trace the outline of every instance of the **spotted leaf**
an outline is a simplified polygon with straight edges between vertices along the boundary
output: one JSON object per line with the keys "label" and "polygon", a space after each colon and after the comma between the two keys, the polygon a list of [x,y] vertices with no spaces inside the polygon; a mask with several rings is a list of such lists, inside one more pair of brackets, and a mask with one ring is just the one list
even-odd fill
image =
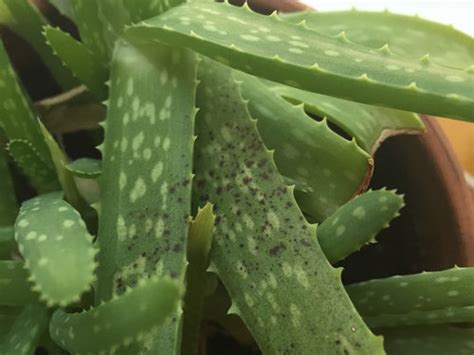
{"label": "spotted leaf", "polygon": [[445,309],[449,307],[455,307],[474,306],[474,268],[454,268],[448,270],[410,275],[389,277],[390,278],[371,280],[347,286],[346,289],[358,311],[364,316],[373,316],[383,314],[404,314],[416,311],[425,311]]}
{"label": "spotted leaf", "polygon": [[9,332],[0,339],[0,353],[2,354],[29,355],[34,353],[43,333],[47,329],[48,319],[48,313],[45,306],[33,303],[25,306],[16,318]]}
{"label": "spotted leaf", "polygon": [[15,261],[0,261],[0,305],[17,306],[23,306],[37,301],[37,295],[31,291],[31,285],[28,281],[28,273],[24,268],[23,262]]}
{"label": "spotted leaf", "polygon": [[295,104],[303,104],[306,112],[321,117],[327,117],[328,121],[334,124],[350,136],[354,137],[359,145],[367,152],[374,155],[382,141],[391,136],[402,134],[411,134],[422,133],[424,129],[424,125],[419,116],[413,113],[359,103],[349,101],[280,85],[270,84],[275,92],[289,101]]}
{"label": "spotted leaf", "polygon": [[248,75],[236,72],[236,78],[242,81],[242,96],[249,101],[249,112],[257,121],[257,127],[260,135],[266,147],[275,150],[274,159],[278,169],[288,184],[295,185],[295,195],[300,207],[305,213],[318,222],[323,220],[333,213],[356,193],[365,189],[372,173],[373,161],[354,141],[348,141],[332,131],[328,126],[325,120],[318,122],[308,117],[302,106],[293,106],[271,91],[257,79]]}
{"label": "spotted leaf", "polygon": [[155,333],[163,329],[159,327],[169,317],[173,314],[178,306],[182,291],[181,286],[177,282],[166,279],[154,278],[146,281],[141,280],[140,284],[121,295],[88,311],[74,314],[69,314],[59,309],[54,313],[50,323],[50,333],[54,341],[65,349],[73,353],[101,354],[107,351],[112,353],[116,352],[122,346],[126,347],[134,342],[142,341],[145,335],[151,330]]}
{"label": "spotted leaf", "polygon": [[100,99],[105,99],[107,95],[107,90],[105,83],[108,78],[108,72],[93,52],[82,43],[74,39],[72,36],[58,28],[53,28],[48,26],[44,30],[44,34],[49,45],[53,49],[55,54],[60,57],[63,62],[74,74],[80,81],[84,84]]}
{"label": "spotted leaf", "polygon": [[[186,243],[191,204],[192,159],[194,134],[195,96],[197,57],[185,50],[162,46],[156,47],[133,47],[122,42],[116,46],[111,71],[111,93],[105,128],[105,139],[103,147],[103,172],[101,178],[101,205],[102,213],[99,223],[99,240],[101,244],[98,274],[97,300],[109,300],[114,293],[121,294],[127,286],[134,286],[139,279],[155,275],[167,275],[184,284],[186,260]],[[165,349],[170,354],[179,352],[179,340],[181,309],[178,309],[175,315],[167,321],[159,335],[151,336],[147,348]]]}
{"label": "spotted leaf", "polygon": [[208,200],[213,203],[216,216],[216,228],[211,257],[211,270],[217,272],[234,302],[230,313],[238,313],[254,336],[263,353],[288,353],[301,354],[347,352],[356,351],[377,354],[383,352],[381,339],[374,337],[357,314],[344,291],[340,279],[340,270],[332,269],[317,243],[314,225],[309,225],[298,208],[290,188],[285,185],[272,160],[272,155],[265,147],[258,134],[255,121],[251,120],[231,71],[215,63],[200,66],[198,97],[197,137],[195,159],[196,176],[194,194],[195,205],[199,205]]}
{"label": "spotted leaf", "polygon": [[415,327],[407,327],[383,330],[384,344],[386,350],[388,354],[421,355],[441,355],[450,354],[469,355],[474,352],[474,329],[467,327],[466,328],[446,325],[436,325],[438,326]]}
{"label": "spotted leaf", "polygon": [[392,191],[379,190],[377,191],[370,191],[358,196],[344,205],[322,223],[318,228],[318,240],[321,247],[330,263],[334,264],[339,261],[342,260],[366,244],[375,240],[375,236],[383,229],[388,227],[390,221],[397,216],[400,209],[404,206],[403,197]]}
{"label": "spotted leaf", "polygon": [[473,121],[474,99],[472,89],[474,77],[470,72],[433,65],[427,67],[420,62],[398,57],[389,57],[370,49],[313,32],[303,24],[299,26],[282,21],[278,15],[265,16],[254,13],[246,7],[242,9],[230,5],[210,2],[191,2],[174,8],[159,16],[127,29],[128,35],[142,39],[157,40],[165,43],[187,47],[242,71],[268,79],[306,90],[366,103],[411,111],[450,117]]}
{"label": "spotted leaf", "polygon": [[77,301],[82,293],[89,289],[94,278],[95,258],[96,251],[92,244],[92,237],[88,232],[78,212],[55,194],[50,194],[31,199],[23,204],[15,225],[15,238],[30,274],[30,279],[35,285],[33,289],[39,292],[42,300],[46,301],[50,306],[58,304],[64,306],[72,302]]}
{"label": "spotted leaf", "polygon": [[381,12],[374,12],[358,11],[354,9],[350,11],[326,12],[307,11],[302,13],[283,15],[285,20],[296,24],[304,20],[309,28],[323,34],[331,36],[342,36],[355,43],[379,50],[387,55],[393,55],[420,60],[424,62],[432,61],[437,64],[465,69],[474,63],[474,48],[472,42],[472,37],[449,26],[429,21],[416,16],[410,16],[394,14],[387,11]]}

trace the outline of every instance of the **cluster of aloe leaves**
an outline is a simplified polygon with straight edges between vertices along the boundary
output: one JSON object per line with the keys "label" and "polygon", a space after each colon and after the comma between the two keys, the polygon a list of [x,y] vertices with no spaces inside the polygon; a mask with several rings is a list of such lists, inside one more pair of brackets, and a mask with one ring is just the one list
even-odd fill
{"label": "cluster of aloe leaves", "polygon": [[[40,345],[50,353],[197,354],[202,348],[201,322],[211,320],[238,337],[246,327],[264,354],[448,354],[471,354],[474,350],[474,329],[452,324],[474,322],[474,268],[462,268],[375,280],[344,286],[341,280],[342,269],[332,266],[375,239],[404,206],[403,197],[392,190],[367,191],[377,147],[389,135],[422,132],[425,126],[415,111],[472,121],[474,108],[474,49],[472,39],[448,27],[413,18],[384,13],[344,12],[259,15],[249,8],[203,0],[54,0],[49,1],[78,26],[80,40],[58,28],[49,27],[47,19],[27,0],[0,0],[0,21],[32,45],[65,93],[33,105],[13,67],[4,46],[0,44],[0,354],[32,354]],[[62,133],[85,129],[96,137],[102,131],[101,161],[86,157],[70,162],[61,143]],[[20,202],[17,174],[25,175],[36,194]],[[344,131],[349,141],[332,128]]]}

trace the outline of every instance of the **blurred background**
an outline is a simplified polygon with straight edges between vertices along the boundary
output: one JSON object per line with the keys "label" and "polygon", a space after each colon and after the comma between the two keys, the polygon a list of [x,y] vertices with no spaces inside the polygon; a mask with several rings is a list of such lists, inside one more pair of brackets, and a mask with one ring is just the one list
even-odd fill
{"label": "blurred background", "polygon": [[[320,11],[348,10],[354,7],[359,10],[374,11],[380,11],[386,9],[394,13],[410,15],[417,15],[423,18],[453,26],[457,29],[474,37],[474,0],[468,0],[357,0],[300,0],[300,2],[310,6]],[[458,157],[466,172],[466,179],[471,188],[474,188],[474,124],[445,119],[441,119],[440,122],[450,141]],[[473,38],[472,50],[474,53],[474,40]]]}

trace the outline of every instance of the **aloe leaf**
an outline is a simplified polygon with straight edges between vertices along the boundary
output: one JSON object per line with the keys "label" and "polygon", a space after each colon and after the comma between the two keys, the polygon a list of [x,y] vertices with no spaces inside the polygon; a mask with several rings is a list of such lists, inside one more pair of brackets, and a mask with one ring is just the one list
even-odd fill
{"label": "aloe leaf", "polygon": [[235,72],[236,78],[242,81],[241,89],[243,97],[249,100],[249,111],[253,118],[257,119],[257,127],[260,135],[266,147],[275,150],[274,159],[278,169],[288,183],[295,186],[295,195],[301,209],[316,221],[322,221],[337,210],[342,205],[358,192],[365,189],[372,172],[372,159],[354,141],[350,142],[330,130],[325,121],[318,122],[308,117],[302,106],[293,106],[271,91],[257,79],[246,74]]}
{"label": "aloe leaf", "polygon": [[75,208],[82,212],[83,212],[87,209],[87,205],[80,195],[75,183],[73,176],[66,168],[67,159],[64,153],[58,145],[57,143],[45,127],[39,122],[41,130],[44,136],[45,141],[50,151],[58,179],[63,189],[65,199]]}
{"label": "aloe leaf", "polygon": [[471,355],[474,351],[474,329],[470,328],[465,328],[443,325],[438,326],[418,327],[408,327],[393,329],[387,329],[383,330],[385,349],[389,355],[403,354],[406,355],[444,355],[448,354]]}
{"label": "aloe leaf", "polygon": [[41,193],[51,192],[59,189],[60,184],[59,184],[55,169],[52,167],[42,159],[41,155],[30,142],[20,139],[13,139],[8,143],[7,148],[14,161],[21,169],[35,188]]}
{"label": "aloe leaf", "polygon": [[423,311],[417,311],[401,314],[381,314],[373,316],[365,316],[364,321],[368,324],[371,329],[400,327],[405,326],[442,324],[455,323],[474,323],[474,306],[465,306],[463,307],[447,307],[442,309]]}
{"label": "aloe leaf", "polygon": [[11,253],[15,251],[17,249],[15,240],[14,239],[14,228],[11,226],[0,226],[0,259],[8,259],[11,257]]}
{"label": "aloe leaf", "polygon": [[6,354],[25,355],[34,354],[41,335],[47,327],[48,321],[48,313],[46,307],[38,304],[30,304],[23,308],[23,309],[16,319],[8,333],[1,339],[0,346],[0,354]]}
{"label": "aloe leaf", "polygon": [[208,203],[202,209],[198,209],[197,214],[190,227],[188,238],[187,254],[189,263],[186,276],[186,292],[184,302],[184,306],[182,346],[182,354],[195,355],[198,351],[199,340],[205,300],[207,289],[208,278],[206,272],[209,265],[209,254],[211,249],[215,219],[212,205]]}
{"label": "aloe leaf", "polygon": [[98,177],[102,174],[102,162],[99,160],[88,158],[81,158],[66,165],[66,169],[72,174],[77,177],[89,179],[94,179]]}
{"label": "aloe leaf", "polygon": [[92,237],[88,232],[79,214],[66,202],[57,198],[56,193],[33,198],[22,205],[15,227],[15,238],[19,246],[20,251],[25,260],[25,266],[29,270],[34,286],[34,290],[40,292],[42,300],[46,301],[49,305],[57,305],[65,306],[77,300],[83,292],[89,289],[94,278],[95,260],[96,251],[92,244]]}
{"label": "aloe leaf", "polygon": [[[109,300],[114,293],[121,294],[127,286],[133,286],[139,279],[154,275],[168,275],[184,284],[186,264],[186,243],[191,204],[192,158],[193,151],[197,57],[184,50],[161,46],[151,48],[147,46],[135,48],[122,42],[117,45],[111,70],[111,93],[105,129],[105,139],[103,147],[103,173],[100,179],[102,213],[99,224],[99,240],[101,244],[98,277],[97,300]],[[165,325],[152,346],[170,354],[179,352],[181,308]]]}
{"label": "aloe leaf", "polygon": [[82,43],[77,41],[67,33],[57,28],[48,27],[44,28],[44,34],[48,43],[54,51],[54,52],[83,84],[84,84],[100,99],[105,99],[107,96],[107,90],[105,83],[108,79],[108,75],[107,68],[103,66],[95,54]]}
{"label": "aloe leaf", "polygon": [[383,279],[377,279],[349,285],[346,289],[353,303],[362,315],[371,316],[382,314],[401,314],[416,311],[424,311],[441,309],[452,307],[474,306],[473,293],[474,295],[474,268],[454,268],[448,270],[401,276],[396,276]]}
{"label": "aloe leaf", "polygon": [[424,57],[424,61],[429,59],[438,64],[451,67],[466,68],[474,63],[474,49],[472,41],[472,37],[457,30],[453,27],[429,21],[416,16],[409,16],[394,14],[387,11],[381,12],[372,12],[358,11],[354,9],[350,11],[326,12],[320,12],[310,11],[282,16],[285,20],[296,24],[304,20],[309,28],[325,35],[336,36],[343,32],[347,39],[358,44],[383,51],[387,54],[393,54],[408,58],[419,59]]}
{"label": "aloe leaf", "polygon": [[142,280],[134,289],[129,289],[121,295],[88,311],[74,314],[70,314],[58,309],[53,315],[50,324],[50,333],[54,341],[67,350],[73,353],[101,354],[107,351],[113,353],[117,351],[120,346],[126,346],[135,341],[141,341],[150,330],[159,331],[159,327],[177,308],[183,290],[177,281],[155,277],[148,280]]}
{"label": "aloe leaf", "polygon": [[[19,307],[0,306],[0,344],[4,342],[5,339],[22,309]],[[0,12],[1,10],[1,4],[0,6]]]}
{"label": "aloe leaf", "polygon": [[18,79],[12,67],[8,56],[2,43],[0,43],[0,94],[4,103],[0,107],[0,126],[4,131],[8,139],[21,139],[27,141],[32,145],[43,162],[52,168],[54,168],[48,148],[44,140],[36,117],[33,111],[31,102],[21,87]]}
{"label": "aloe leaf", "polygon": [[317,244],[314,225],[309,225],[298,208],[291,189],[285,185],[272,159],[272,155],[265,147],[258,134],[255,121],[251,120],[231,71],[215,63],[200,66],[198,97],[197,139],[196,143],[195,168],[196,173],[194,199],[196,206],[208,200],[214,203],[216,216],[216,227],[211,258],[211,270],[218,274],[232,298],[233,304],[230,312],[239,314],[255,338],[262,352],[270,354],[292,353],[297,354],[332,353],[339,352],[382,353],[382,341],[372,335],[352,306],[340,282],[340,271],[332,268]]}
{"label": "aloe leaf", "polygon": [[22,306],[37,301],[38,297],[31,290],[32,286],[28,281],[28,273],[24,268],[23,263],[18,261],[0,261],[0,289],[2,290],[0,294],[0,305],[17,306]]}
{"label": "aloe leaf", "polygon": [[74,14],[74,19],[79,31],[81,39],[84,44],[96,57],[103,65],[108,65],[110,54],[113,49],[113,42],[110,40],[116,38],[111,27],[107,23],[103,21],[100,15],[99,0],[74,0],[70,1]]}
{"label": "aloe leaf", "polygon": [[65,90],[69,89],[77,85],[76,81],[68,70],[64,68],[60,60],[55,56],[51,50],[46,44],[41,34],[41,30],[43,26],[47,25],[47,21],[29,0],[0,0],[8,10],[10,17],[5,21],[0,17],[0,22],[4,22],[7,26],[31,44],[49,69],[51,73],[60,86]]}
{"label": "aloe leaf", "polygon": [[245,72],[302,89],[370,104],[473,121],[474,100],[472,92],[474,77],[470,72],[442,67],[432,64],[427,66],[416,61],[383,54],[346,41],[318,34],[310,30],[303,24],[299,26],[285,22],[277,15],[265,16],[254,13],[246,7],[242,9],[226,4],[207,2],[190,2],[172,9],[164,14],[131,27],[126,32],[131,36],[189,48]]}
{"label": "aloe leaf", "polygon": [[376,191],[370,191],[358,196],[343,206],[318,226],[318,240],[322,250],[331,264],[335,263],[342,260],[368,243],[375,240],[375,236],[383,229],[388,227],[391,220],[399,215],[399,210],[404,206],[403,197],[392,191],[380,190]]}
{"label": "aloe leaf", "polygon": [[391,136],[399,134],[416,133],[421,133],[424,129],[424,125],[419,116],[413,113],[358,103],[332,97],[317,94],[281,85],[272,85],[275,92],[291,102],[297,104],[303,104],[306,111],[312,114],[322,117],[327,117],[327,120],[333,123],[351,136],[355,138],[358,144],[368,153],[374,154],[382,141]]}
{"label": "aloe leaf", "polygon": [[0,213],[0,226],[12,225],[14,223],[18,209],[18,204],[16,200],[12,179],[8,165],[7,156],[4,148],[0,145]]}

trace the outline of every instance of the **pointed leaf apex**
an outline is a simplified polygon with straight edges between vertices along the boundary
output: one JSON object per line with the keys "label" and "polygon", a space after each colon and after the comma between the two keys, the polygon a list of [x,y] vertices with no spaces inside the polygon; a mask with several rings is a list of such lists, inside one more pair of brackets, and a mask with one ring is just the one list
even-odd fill
{"label": "pointed leaf apex", "polygon": [[417,91],[419,90],[417,86],[416,82],[412,82],[406,87],[410,90]]}
{"label": "pointed leaf apex", "polygon": [[431,64],[431,60],[430,55],[431,54],[427,53],[426,54],[422,56],[419,60],[422,64],[427,65]]}
{"label": "pointed leaf apex", "polygon": [[342,31],[334,37],[336,38],[336,39],[342,42],[349,42],[349,41],[345,32],[346,31]]}
{"label": "pointed leaf apex", "polygon": [[384,55],[389,56],[393,54],[393,53],[390,48],[388,42],[378,49],[376,50],[379,52]]}

